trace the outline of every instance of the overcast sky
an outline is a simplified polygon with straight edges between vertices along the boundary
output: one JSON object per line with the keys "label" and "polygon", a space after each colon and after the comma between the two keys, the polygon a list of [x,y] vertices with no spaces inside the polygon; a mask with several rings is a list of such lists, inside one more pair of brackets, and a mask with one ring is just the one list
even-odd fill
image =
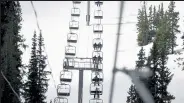
{"label": "overcast sky", "polygon": [[[59,79],[60,71],[64,68],[62,68],[64,56],[65,48],[67,44],[67,33],[69,33],[69,22],[71,19],[71,9],[73,5],[71,1],[33,1],[38,14],[38,18],[40,26],[42,30],[44,41],[50,64],[53,70],[54,77],[56,84],[60,84]],[[137,45],[136,38],[137,40],[136,28],[135,24],[137,21],[137,16],[138,8],[140,8],[140,1],[125,1],[124,17],[123,22],[133,22],[135,23],[123,25],[121,29],[120,44],[119,50],[123,50],[125,52],[120,52],[118,57],[118,67],[126,66],[132,68],[135,66],[135,61],[137,58],[136,56],[140,48]],[[104,45],[102,50],[103,52],[103,69],[104,71],[103,94],[101,97],[104,101],[104,103],[107,103],[109,95],[112,70],[114,58],[115,44],[117,29],[117,25],[104,25],[104,32],[102,35]],[[91,57],[93,48],[92,47],[92,41],[94,36],[92,27],[86,25],[87,3],[88,2],[84,1],[80,4],[81,15],[79,20],[80,26],[78,37],[77,50],[77,57]],[[30,46],[25,52],[23,56],[23,62],[28,64],[31,50],[31,39],[33,35],[34,30],[37,30],[36,21],[33,10],[29,1],[21,1],[22,13],[23,20],[21,33],[23,34],[26,39],[26,44]],[[184,82],[184,70],[182,73],[180,69],[172,69],[177,65],[173,62],[173,58],[168,61],[169,66],[175,75],[173,79],[168,88],[168,89],[176,98],[172,103],[180,103],[184,101],[183,89],[184,85],[183,80]],[[126,103],[127,92],[131,84],[130,78],[121,73],[117,73],[115,87],[114,98],[113,103]],[[104,19],[102,20],[102,24],[116,24],[118,21],[117,17],[119,16],[119,9],[120,1],[105,1],[102,8],[104,15]],[[73,103],[77,101],[78,83],[78,71],[73,71],[74,76],[71,85],[71,96],[67,98],[69,99],[69,103]],[[94,96],[90,96],[89,89],[91,81],[91,72],[86,70],[84,77],[84,91],[83,95],[84,97],[83,102],[87,102]],[[182,22],[184,14],[184,8],[183,10],[184,1],[176,1],[176,10],[180,12],[180,17],[181,19],[179,23],[181,27],[180,28],[183,32],[184,28]],[[47,102],[56,97],[56,90],[53,82],[51,77],[47,94]],[[94,6],[95,8],[94,2],[91,2],[91,23],[93,23]],[[157,5],[162,1],[153,1],[151,2],[147,2],[147,5]],[[165,9],[168,5],[168,2],[164,2]],[[146,48],[146,51],[149,51],[149,48]],[[169,57],[174,58],[173,55]]]}

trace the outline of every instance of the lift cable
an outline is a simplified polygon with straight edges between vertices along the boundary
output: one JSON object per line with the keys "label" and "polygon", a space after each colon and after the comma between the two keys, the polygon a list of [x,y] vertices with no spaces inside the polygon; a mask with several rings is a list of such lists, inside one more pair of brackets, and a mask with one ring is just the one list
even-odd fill
{"label": "lift cable", "polygon": [[[44,48],[44,50],[46,54],[48,65],[51,72],[51,74],[54,84],[54,85],[56,89],[56,84],[54,79],[52,69],[49,62],[48,57],[48,55],[46,51],[45,46],[43,46]],[[37,12],[32,1],[31,2],[31,3],[33,10],[35,14],[37,25],[38,28],[40,32],[41,32],[41,31],[38,20],[37,13]]]}
{"label": "lift cable", "polygon": [[13,92],[21,103],[22,103],[21,100],[21,99],[17,93],[16,93],[11,84],[5,76],[3,72],[2,71],[1,69],[1,73],[3,77],[6,81],[10,87]]}

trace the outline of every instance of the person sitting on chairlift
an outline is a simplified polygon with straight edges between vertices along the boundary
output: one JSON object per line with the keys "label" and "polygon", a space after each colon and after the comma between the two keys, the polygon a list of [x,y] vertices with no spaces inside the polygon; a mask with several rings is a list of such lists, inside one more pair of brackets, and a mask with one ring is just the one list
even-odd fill
{"label": "person sitting on chairlift", "polygon": [[97,58],[96,55],[93,57],[93,63],[95,63]]}
{"label": "person sitting on chairlift", "polygon": [[94,50],[95,49],[97,48],[97,44],[95,42],[93,45]]}
{"label": "person sitting on chairlift", "polygon": [[98,46],[101,52],[102,45],[101,42],[99,42]]}
{"label": "person sitting on chairlift", "polygon": [[98,59],[98,60],[101,64],[102,61],[102,58],[99,54]]}
{"label": "person sitting on chairlift", "polygon": [[100,1],[95,2],[97,3],[97,6],[100,6]]}
{"label": "person sitting on chairlift", "polygon": [[95,82],[99,81],[99,77],[98,79],[97,75],[93,78]]}

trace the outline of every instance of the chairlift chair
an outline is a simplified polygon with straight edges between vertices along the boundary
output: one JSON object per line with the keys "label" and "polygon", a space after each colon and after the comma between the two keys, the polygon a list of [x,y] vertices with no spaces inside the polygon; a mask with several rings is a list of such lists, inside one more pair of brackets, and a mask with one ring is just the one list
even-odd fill
{"label": "chairlift chair", "polygon": [[74,20],[73,20],[69,22],[69,29],[74,30],[78,30],[79,28],[79,22]]}
{"label": "chairlift chair", "polygon": [[92,71],[91,76],[91,78],[92,82],[96,82],[94,83],[99,82],[97,83],[103,82],[103,72]]}
{"label": "chairlift chair", "polygon": [[103,19],[103,14],[102,10],[96,10],[94,13],[94,18],[97,19]]}
{"label": "chairlift chair", "polygon": [[103,2],[101,1],[95,1],[95,4],[98,6],[103,5]]}
{"label": "chairlift chair", "polygon": [[102,63],[103,57],[103,52],[99,51],[94,51],[92,55],[93,59],[93,63],[98,63],[96,64],[101,63]]}
{"label": "chairlift chair", "polygon": [[80,1],[73,1],[74,4],[80,4],[82,2]]}
{"label": "chairlift chair", "polygon": [[57,97],[54,99],[54,103],[68,103],[68,99],[63,97]]}
{"label": "chairlift chair", "polygon": [[97,38],[93,39],[93,46],[94,50],[96,50],[100,51],[102,49],[103,45],[103,40],[100,38]]}
{"label": "chairlift chair", "polygon": [[182,39],[184,39],[184,32],[181,38]]}
{"label": "chairlift chair", "polygon": [[90,103],[103,103],[103,100],[99,98],[92,98],[94,99],[90,99],[89,102]]}
{"label": "chairlift chair", "polygon": [[75,62],[73,58],[65,58],[63,61],[63,68],[66,69],[70,69],[74,68],[75,64]]}
{"label": "chairlift chair", "polygon": [[76,47],[74,46],[68,45],[70,46],[66,46],[65,49],[65,55],[71,56],[75,56],[76,52]]}
{"label": "chairlift chair", "polygon": [[95,24],[93,27],[93,32],[96,33],[103,33],[103,25],[99,24]]}
{"label": "chairlift chair", "polygon": [[60,77],[60,82],[71,82],[72,80],[72,72],[68,70],[63,70],[62,72],[61,70]]}
{"label": "chairlift chair", "polygon": [[57,87],[57,95],[60,96],[70,96],[70,89],[71,89],[69,84],[61,83],[63,84],[59,84]]}
{"label": "chairlift chair", "polygon": [[102,95],[103,91],[103,86],[100,82],[98,85],[95,83],[91,83],[90,88],[90,94],[93,95]]}
{"label": "chairlift chair", "polygon": [[78,17],[80,16],[80,9],[78,8],[72,8],[71,12],[71,16]]}
{"label": "chairlift chair", "polygon": [[93,66],[93,70],[92,71],[102,72],[103,70],[103,64],[101,63],[95,64],[94,62]]}
{"label": "chairlift chair", "polygon": [[77,41],[78,37],[76,33],[69,33],[67,36],[67,42],[72,43],[77,43]]}

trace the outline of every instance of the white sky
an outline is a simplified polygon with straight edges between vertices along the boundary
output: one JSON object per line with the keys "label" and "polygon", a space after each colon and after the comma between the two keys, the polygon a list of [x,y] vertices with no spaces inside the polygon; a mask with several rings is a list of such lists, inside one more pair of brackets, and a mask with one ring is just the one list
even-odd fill
{"label": "white sky", "polygon": [[[71,19],[71,9],[73,5],[71,1],[33,1],[38,14],[39,23],[43,33],[44,41],[50,64],[53,70],[54,78],[57,84],[59,84],[59,76],[62,69],[63,61],[64,57],[65,47],[67,45],[66,38],[69,31],[69,22]],[[104,103],[107,103],[109,95],[111,78],[111,74],[113,64],[115,47],[115,42],[117,29],[117,25],[104,25],[104,32],[102,35],[104,45],[102,50],[104,58],[103,62],[104,78],[104,83],[103,94],[101,97],[104,101]],[[136,56],[139,50],[136,40],[137,36],[135,23],[133,24],[129,24],[123,25],[121,30],[123,35],[120,36],[120,45],[119,50],[125,50],[125,52],[119,53],[118,63],[118,67],[126,66],[132,68],[135,66],[135,61],[137,58]],[[91,57],[93,48],[92,49],[93,31],[92,27],[86,26],[86,21],[87,2],[83,1],[80,5],[81,14],[79,22],[80,22],[80,27],[78,36],[77,53],[77,57]],[[26,39],[26,44],[29,45],[23,56],[23,62],[28,64],[31,50],[31,39],[33,36],[34,29],[38,31],[36,25],[36,21],[33,10],[29,1],[20,1],[22,9],[22,16],[23,18],[21,34],[22,33]],[[118,73],[116,77],[115,89],[113,102],[118,103],[121,101],[126,102],[127,92],[131,83],[130,78],[123,74]],[[178,68],[171,71],[174,71],[175,75],[168,89],[176,98],[172,103],[181,103],[184,99],[183,92],[184,82],[180,82],[184,80],[184,72],[181,72]],[[120,1],[105,1],[102,8],[104,14],[104,18],[101,23],[108,24],[114,24],[118,22],[119,10]],[[137,18],[136,15],[140,6],[140,1],[126,1],[124,12],[124,17],[123,22],[137,22]],[[69,103],[73,103],[77,101],[78,95],[78,72],[73,71],[74,76],[71,85],[71,96],[67,98],[69,99]],[[94,97],[89,95],[89,87],[91,82],[90,78],[91,72],[87,71],[84,76],[84,83],[83,102],[87,102]],[[47,102],[56,97],[56,91],[53,84],[52,78],[50,79],[47,95]],[[176,10],[180,12],[180,18],[183,19],[184,13],[183,7],[184,3],[183,1],[176,1]],[[94,2],[91,2],[91,23],[93,23],[93,19],[94,7],[95,7]],[[173,60],[169,60],[169,66],[171,69],[175,67]],[[146,3],[149,4],[158,5],[161,1],[153,1]],[[164,7],[167,9],[168,1],[164,2]],[[183,32],[184,28],[183,25],[179,25],[182,27],[180,28]],[[179,24],[182,24],[182,20],[180,20]],[[149,51],[149,48],[146,48],[146,51]],[[136,16],[129,16],[134,15]]]}

